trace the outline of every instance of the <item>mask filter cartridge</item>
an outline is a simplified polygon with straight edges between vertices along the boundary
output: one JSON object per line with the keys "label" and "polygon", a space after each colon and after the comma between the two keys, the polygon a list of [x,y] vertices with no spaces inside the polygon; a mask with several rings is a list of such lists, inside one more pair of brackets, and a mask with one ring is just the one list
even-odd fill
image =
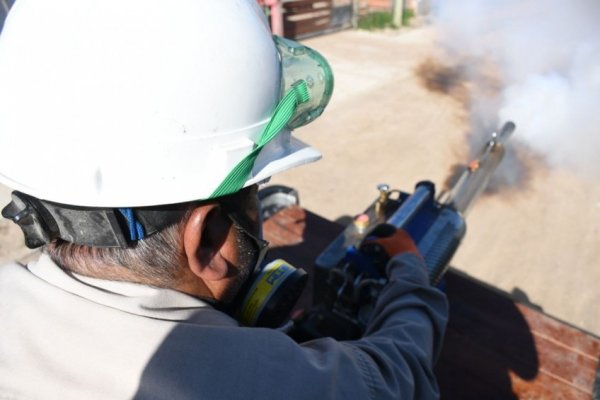
{"label": "mask filter cartridge", "polygon": [[281,326],[285,321],[306,285],[308,277],[305,271],[294,267],[282,259],[277,259],[260,268],[256,274],[238,312],[237,318],[240,323],[246,326],[258,326],[275,328]]}

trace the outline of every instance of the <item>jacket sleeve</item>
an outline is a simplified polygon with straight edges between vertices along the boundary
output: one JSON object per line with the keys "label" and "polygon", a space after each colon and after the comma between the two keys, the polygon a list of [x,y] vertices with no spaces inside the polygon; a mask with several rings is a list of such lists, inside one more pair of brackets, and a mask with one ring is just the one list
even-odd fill
{"label": "jacket sleeve", "polygon": [[[353,376],[352,371],[342,371],[346,368],[359,368],[363,382],[358,382],[347,379],[344,385],[356,385],[356,389],[368,387],[368,397],[372,399],[429,399],[439,397],[436,380],[432,372],[433,363],[439,355],[448,314],[448,307],[445,295],[429,284],[427,274],[422,259],[412,254],[404,254],[391,259],[387,267],[389,282],[381,293],[364,336],[359,340],[339,343],[347,348],[356,359],[355,363],[337,366],[341,369],[336,372],[340,376]],[[316,343],[307,343],[306,346],[311,347]]]}
{"label": "jacket sleeve", "polygon": [[330,338],[316,339],[299,345],[282,332],[271,329],[200,325],[182,322],[168,336],[150,359],[142,375],[139,390],[135,397],[143,400],[168,398],[183,399],[337,399],[343,400],[388,399],[430,399],[438,397],[438,389],[432,371],[432,364],[439,351],[446,320],[447,306],[445,296],[430,285],[421,259],[416,256],[405,254],[392,259],[387,267],[390,280],[380,295],[366,333],[361,339],[354,341],[337,341]]}

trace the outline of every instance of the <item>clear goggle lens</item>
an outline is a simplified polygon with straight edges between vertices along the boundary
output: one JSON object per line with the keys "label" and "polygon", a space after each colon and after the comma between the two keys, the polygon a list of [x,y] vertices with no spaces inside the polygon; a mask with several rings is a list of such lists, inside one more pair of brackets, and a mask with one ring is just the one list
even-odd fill
{"label": "clear goggle lens", "polygon": [[331,98],[334,85],[333,73],[329,64],[321,54],[297,42],[277,36],[273,36],[281,57],[282,73],[282,93],[286,93],[297,81],[304,80],[307,84],[310,96],[310,100],[298,106],[295,113],[287,125],[291,130],[310,123],[321,115]]}

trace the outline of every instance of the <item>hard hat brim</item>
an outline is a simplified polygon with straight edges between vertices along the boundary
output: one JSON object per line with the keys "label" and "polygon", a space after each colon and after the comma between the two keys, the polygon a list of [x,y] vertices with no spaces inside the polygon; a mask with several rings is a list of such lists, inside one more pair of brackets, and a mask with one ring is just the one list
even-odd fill
{"label": "hard hat brim", "polygon": [[281,133],[264,147],[256,161],[253,169],[251,178],[246,182],[245,186],[247,186],[265,181],[271,176],[299,166],[317,161],[323,157],[319,151],[293,136],[289,130],[287,130]]}

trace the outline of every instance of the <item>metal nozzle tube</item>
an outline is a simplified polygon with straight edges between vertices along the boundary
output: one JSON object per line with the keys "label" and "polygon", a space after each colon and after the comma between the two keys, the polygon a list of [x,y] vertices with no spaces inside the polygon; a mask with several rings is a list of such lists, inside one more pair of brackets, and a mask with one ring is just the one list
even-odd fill
{"label": "metal nozzle tube", "polygon": [[517,126],[511,121],[507,121],[501,129],[499,134],[497,136],[497,141],[502,144],[504,144],[510,137],[515,130]]}
{"label": "metal nozzle tube", "polygon": [[491,140],[483,147],[478,157],[475,161],[476,167],[467,169],[461,176],[456,184],[452,189],[445,203],[464,215],[470,208],[479,195],[485,190],[493,174],[502,160],[505,152],[504,145],[505,141],[510,137],[516,128],[515,123],[508,121],[502,128],[498,134],[494,133]]}

